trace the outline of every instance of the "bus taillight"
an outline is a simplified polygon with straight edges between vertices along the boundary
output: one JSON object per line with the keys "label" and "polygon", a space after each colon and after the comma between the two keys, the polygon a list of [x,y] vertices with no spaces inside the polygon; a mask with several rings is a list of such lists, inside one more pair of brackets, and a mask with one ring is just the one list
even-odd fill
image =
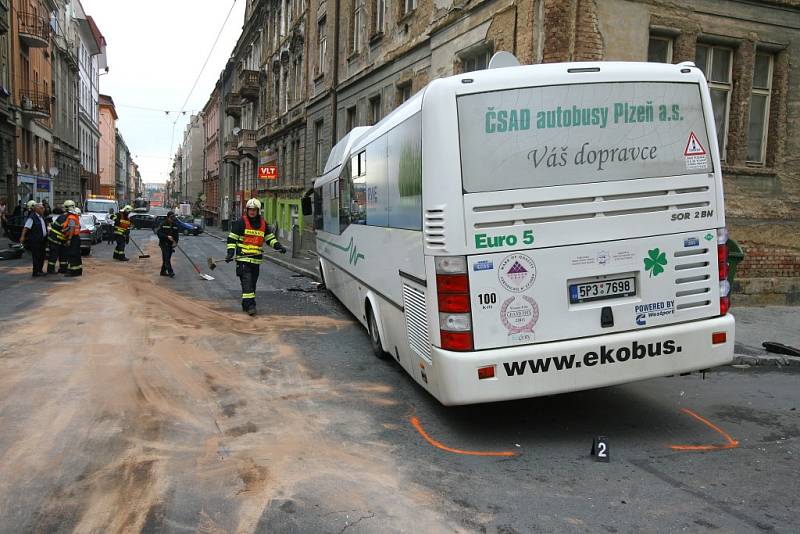
{"label": "bus taillight", "polygon": [[730,283],[728,279],[729,266],[728,265],[728,233],[726,228],[720,228],[717,230],[718,254],[718,266],[720,294],[720,315],[724,315],[728,313],[730,306]]}
{"label": "bus taillight", "polygon": [[462,256],[435,257],[439,320],[441,343],[442,348],[455,351],[469,351],[473,349],[473,342],[471,308],[469,293],[469,282],[466,257]]}

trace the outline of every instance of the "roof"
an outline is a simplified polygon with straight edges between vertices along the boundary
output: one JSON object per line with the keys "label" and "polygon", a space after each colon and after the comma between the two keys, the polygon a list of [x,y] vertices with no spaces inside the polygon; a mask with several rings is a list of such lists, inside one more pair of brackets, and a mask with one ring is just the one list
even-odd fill
{"label": "roof", "polygon": [[99,97],[99,103],[98,101],[100,107],[106,107],[111,109],[114,119],[117,120],[118,118],[116,111],[114,102],[111,96],[100,94]]}

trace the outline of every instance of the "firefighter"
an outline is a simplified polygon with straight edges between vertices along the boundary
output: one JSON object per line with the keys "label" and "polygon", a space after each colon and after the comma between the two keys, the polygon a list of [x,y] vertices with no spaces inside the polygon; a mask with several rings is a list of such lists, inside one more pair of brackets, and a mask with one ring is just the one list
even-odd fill
{"label": "firefighter", "polygon": [[174,211],[169,211],[165,219],[157,230],[157,234],[162,254],[162,263],[160,275],[165,276],[174,277],[175,275],[171,263],[171,257],[178,242],[179,238],[179,229],[176,222]]}
{"label": "firefighter", "polygon": [[131,222],[129,219],[129,214],[132,210],[131,205],[125,205],[115,219],[114,231],[116,242],[116,246],[113,255],[114,259],[118,261],[130,261],[125,255],[125,245],[129,242]]}
{"label": "firefighter", "polygon": [[68,271],[64,276],[76,277],[82,275],[81,240],[80,242],[80,211],[75,205],[74,201],[68,200],[63,203],[67,213],[63,228],[63,232],[67,249],[67,256],[69,265]]}
{"label": "firefighter", "polygon": [[56,207],[53,211],[54,218],[51,223],[47,238],[49,248],[47,274],[56,274],[56,263],[59,263],[58,273],[67,273],[68,265],[64,251],[65,251],[66,242],[64,234],[64,225],[67,215],[61,208]]}
{"label": "firefighter", "polygon": [[286,248],[279,242],[266,222],[260,214],[261,204],[258,199],[250,199],[246,204],[245,216],[240,220],[233,223],[227,242],[227,252],[226,263],[236,259],[236,274],[240,279],[242,290],[242,310],[252,316],[256,314],[256,296],[255,291],[262,261],[262,248],[265,244],[282,253],[286,253]]}

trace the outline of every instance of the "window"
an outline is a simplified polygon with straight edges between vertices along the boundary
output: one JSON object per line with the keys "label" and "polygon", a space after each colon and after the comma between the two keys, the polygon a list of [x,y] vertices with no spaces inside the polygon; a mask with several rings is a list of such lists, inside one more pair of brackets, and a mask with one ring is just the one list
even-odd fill
{"label": "window", "polygon": [[648,62],[668,63],[672,63],[673,39],[668,37],[651,36],[649,40],[648,53]]}
{"label": "window", "polygon": [[273,93],[274,111],[277,115],[280,111],[280,73],[275,71],[273,75],[274,77],[274,91]]}
{"label": "window", "polygon": [[401,16],[404,16],[410,13],[417,8],[417,0],[400,0],[402,8]]}
{"label": "window", "polygon": [[388,132],[389,140],[387,157],[388,171],[389,226],[393,228],[420,230],[422,225],[422,163],[421,120],[419,112]]}
{"label": "window", "polygon": [[480,46],[460,55],[461,67],[461,72],[464,73],[486,69],[490,60],[491,48],[487,46]]}
{"label": "window", "polygon": [[765,160],[769,116],[773,63],[773,55],[765,53],[757,53],[755,57],[752,90],[750,100],[750,110],[747,139],[747,159],[748,163],[764,164]]}
{"label": "window", "polygon": [[318,23],[318,55],[317,74],[323,74],[326,72],[327,50],[326,20],[324,16]]}
{"label": "window", "polygon": [[366,151],[362,150],[359,154],[351,158],[351,162],[343,172],[340,178],[340,228],[342,232],[349,224],[366,224],[367,220],[366,177]]}
{"label": "window", "polygon": [[282,83],[282,89],[281,93],[282,101],[282,112],[285,113],[288,111],[289,105],[289,91],[288,82],[289,74],[288,69],[283,68],[285,69],[281,69]]}
{"label": "window", "polygon": [[315,139],[315,174],[318,176],[322,174],[324,170],[325,162],[323,158],[323,145],[324,147],[323,132],[324,122],[321,120],[315,123],[314,133]]}
{"label": "window", "polygon": [[384,32],[386,8],[386,0],[373,0],[372,33],[374,35],[383,34]]}
{"label": "window", "polygon": [[370,118],[369,116],[370,121],[369,125],[373,125],[380,121],[381,117],[381,98],[379,94],[369,100]]}
{"label": "window", "polygon": [[398,106],[403,103],[410,99],[411,95],[411,82],[408,82],[397,86],[397,104]]}
{"label": "window", "polygon": [[704,73],[709,84],[717,136],[721,159],[725,160],[725,155],[731,88],[732,58],[733,54],[730,48],[700,44],[698,44],[696,50],[695,63]]}
{"label": "window", "polygon": [[365,21],[363,0],[353,0],[353,11],[351,21],[351,30],[352,34],[351,47],[351,51],[356,54],[362,50],[363,42],[363,30]]}
{"label": "window", "polygon": [[354,106],[347,109],[346,124],[346,133],[350,132],[357,124],[357,118],[356,107]]}
{"label": "window", "polygon": [[302,94],[302,71],[301,66],[302,62],[302,58],[297,58],[293,64],[293,103],[297,103],[300,99]]}
{"label": "window", "polygon": [[324,230],[323,198],[323,187],[319,187],[314,189],[313,202],[313,210],[314,228],[317,230]]}
{"label": "window", "polygon": [[303,183],[303,174],[304,174],[301,170],[301,161],[300,154],[301,156],[300,139],[293,141],[293,153],[294,161],[293,166],[295,174],[294,179],[295,183]]}

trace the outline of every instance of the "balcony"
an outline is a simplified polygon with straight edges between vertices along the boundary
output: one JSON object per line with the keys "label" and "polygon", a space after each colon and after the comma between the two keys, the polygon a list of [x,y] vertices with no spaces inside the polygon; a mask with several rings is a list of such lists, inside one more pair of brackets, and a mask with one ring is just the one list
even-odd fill
{"label": "balcony", "polygon": [[240,92],[242,97],[247,100],[252,101],[257,101],[259,94],[259,71],[247,70],[242,69],[239,74]]}
{"label": "balcony", "polygon": [[225,102],[224,106],[226,115],[234,117],[241,117],[241,97],[239,93],[234,92],[232,93],[228,93],[225,98]]}
{"label": "balcony", "polygon": [[30,118],[45,118],[50,117],[51,111],[51,99],[49,94],[43,92],[24,89],[20,91],[20,106],[23,116]]}
{"label": "balcony", "polygon": [[238,144],[237,139],[233,136],[229,136],[225,138],[224,147],[223,160],[227,162],[238,162],[239,157],[240,157],[237,145]]}
{"label": "balcony", "polygon": [[22,12],[18,12],[19,36],[22,43],[27,46],[33,48],[46,48],[49,46],[50,32],[50,25],[47,19],[31,13]]}
{"label": "balcony", "polygon": [[237,147],[240,151],[249,151],[254,152],[257,150],[256,133],[258,133],[254,130],[241,130],[239,135],[239,139]]}

